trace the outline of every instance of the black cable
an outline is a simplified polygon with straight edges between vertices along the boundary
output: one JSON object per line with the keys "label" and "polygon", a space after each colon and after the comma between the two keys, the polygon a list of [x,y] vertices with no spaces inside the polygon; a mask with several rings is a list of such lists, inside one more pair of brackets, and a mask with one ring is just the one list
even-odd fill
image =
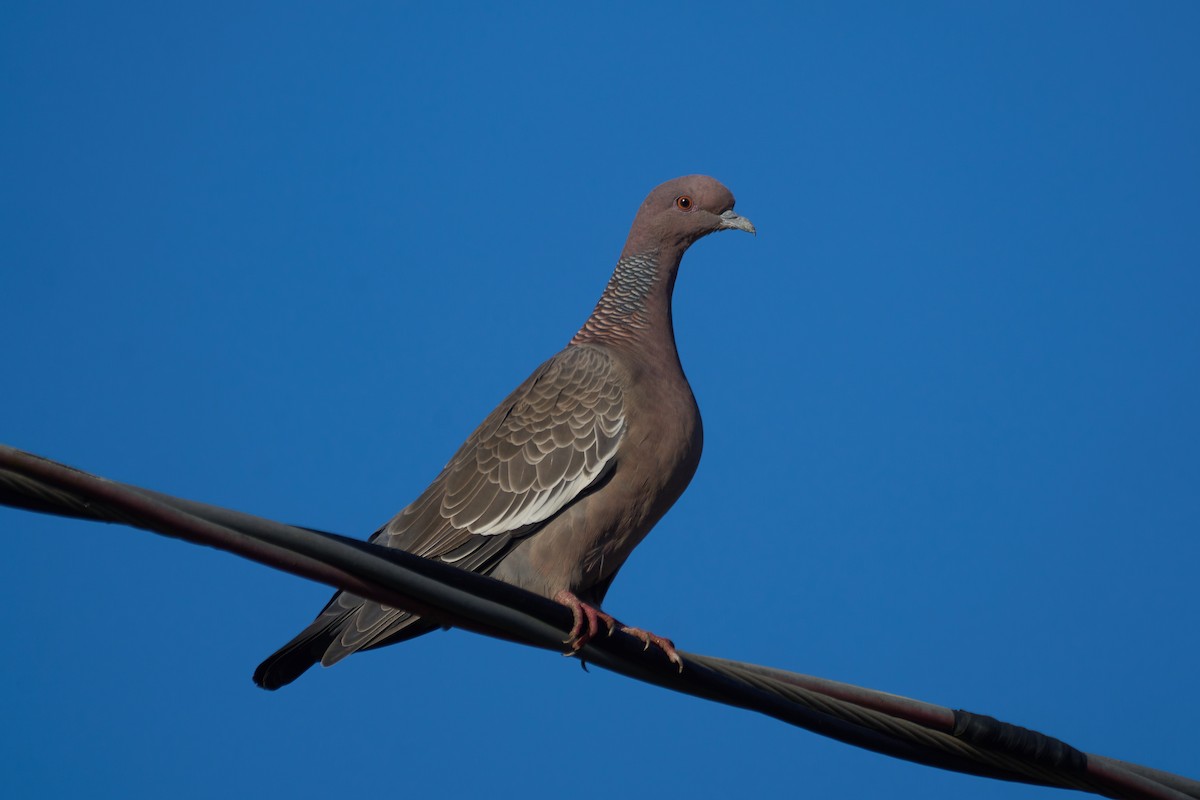
{"label": "black cable", "polygon": [[[96,477],[52,461],[0,445],[0,503],[33,511],[124,524],[218,548],[391,605],[407,608],[440,623],[560,652],[572,621],[570,612],[560,604],[499,581],[406,553],[327,533],[301,528]],[[1200,800],[1200,784],[1184,777],[1081,752],[1048,736],[986,717],[845,684],[755,665],[681,652],[686,666],[681,674],[656,647],[646,650],[637,638],[621,633],[591,641],[578,655],[587,662],[656,685],[765,714],[847,743],[930,766],[999,779],[1085,790],[1109,797]]]}

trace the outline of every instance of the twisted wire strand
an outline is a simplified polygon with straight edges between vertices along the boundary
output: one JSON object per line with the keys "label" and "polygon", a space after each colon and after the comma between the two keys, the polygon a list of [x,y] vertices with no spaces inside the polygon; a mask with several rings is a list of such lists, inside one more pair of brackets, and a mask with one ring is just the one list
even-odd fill
{"label": "twisted wire strand", "polygon": [[[758,712],[841,741],[919,763],[997,779],[1076,789],[1109,797],[1136,800],[1200,800],[1200,782],[1150,768],[1082,753],[1053,738],[984,717],[864,688],[762,666],[687,653],[682,674],[656,648],[644,653],[640,640],[621,633],[592,641],[577,655],[585,661],[663,687]],[[437,562],[324,532],[297,527],[100,478],[41,457],[0,445],[0,503],[32,511],[128,525],[226,550],[261,563],[413,611],[441,623],[560,652],[564,633],[572,627],[571,613],[563,606],[515,587]]]}

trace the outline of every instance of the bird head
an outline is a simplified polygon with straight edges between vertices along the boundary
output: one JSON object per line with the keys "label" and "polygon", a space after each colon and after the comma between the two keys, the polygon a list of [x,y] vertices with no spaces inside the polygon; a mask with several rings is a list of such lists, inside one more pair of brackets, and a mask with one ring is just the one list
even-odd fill
{"label": "bird head", "polygon": [[755,228],[751,222],[733,211],[735,200],[729,189],[713,178],[701,175],[690,175],[667,181],[650,192],[636,215],[625,250],[625,254],[675,247],[681,252],[698,239],[716,231],[732,229],[755,233]]}

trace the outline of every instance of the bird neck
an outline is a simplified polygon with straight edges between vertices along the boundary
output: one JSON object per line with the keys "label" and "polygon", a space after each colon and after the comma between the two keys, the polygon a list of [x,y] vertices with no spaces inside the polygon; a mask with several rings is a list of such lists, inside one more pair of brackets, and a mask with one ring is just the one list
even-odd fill
{"label": "bird neck", "polygon": [[681,254],[669,254],[658,250],[633,254],[623,254],[591,315],[571,341],[572,344],[599,342],[613,344],[654,341],[662,336],[674,351],[671,300]]}

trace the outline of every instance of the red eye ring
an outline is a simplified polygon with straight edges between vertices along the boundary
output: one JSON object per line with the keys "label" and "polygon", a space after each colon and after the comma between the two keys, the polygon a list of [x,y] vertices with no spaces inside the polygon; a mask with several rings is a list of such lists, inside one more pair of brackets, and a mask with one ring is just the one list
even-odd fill
{"label": "red eye ring", "polygon": [[676,198],[675,203],[676,207],[681,210],[686,212],[691,211],[694,207],[694,203],[691,197],[686,195],[682,195]]}

